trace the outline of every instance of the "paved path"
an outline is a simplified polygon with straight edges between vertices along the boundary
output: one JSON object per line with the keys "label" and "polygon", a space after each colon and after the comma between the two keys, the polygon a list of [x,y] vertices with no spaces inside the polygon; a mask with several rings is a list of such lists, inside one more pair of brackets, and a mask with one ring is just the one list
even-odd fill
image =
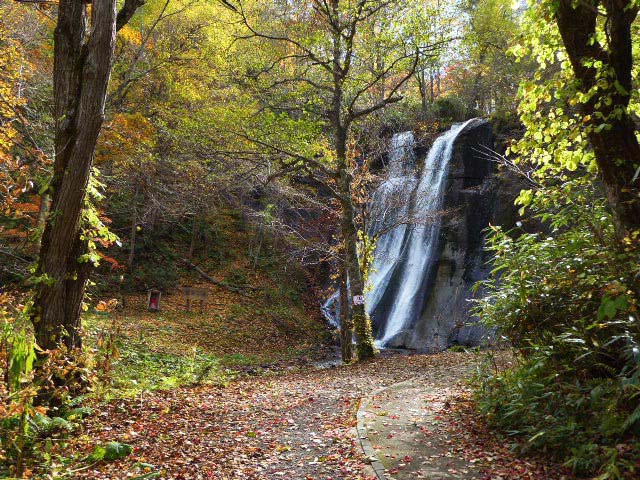
{"label": "paved path", "polygon": [[382,464],[384,471],[379,477],[400,480],[407,479],[482,479],[479,469],[475,465],[456,454],[451,448],[451,441],[443,430],[438,416],[442,413],[448,398],[455,393],[442,382],[431,382],[425,379],[414,379],[393,385],[378,392],[364,405],[360,415],[359,429],[361,434],[366,434],[375,456]]}

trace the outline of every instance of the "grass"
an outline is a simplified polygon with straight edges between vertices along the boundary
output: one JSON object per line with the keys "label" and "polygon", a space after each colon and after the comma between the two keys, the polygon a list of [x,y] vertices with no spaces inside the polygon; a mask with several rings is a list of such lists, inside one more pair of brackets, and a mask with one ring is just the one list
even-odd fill
{"label": "grass", "polygon": [[96,392],[102,400],[120,397],[132,397],[146,391],[177,388],[181,386],[207,383],[224,384],[229,381],[235,376],[235,372],[223,367],[220,358],[202,352],[195,348],[187,354],[182,355],[154,352],[143,344],[117,341],[117,353],[112,361],[111,368]]}
{"label": "grass", "polygon": [[127,307],[124,311],[91,313],[84,316],[85,344],[94,351],[101,381],[95,393],[101,400],[138,395],[142,392],[198,384],[226,384],[249,366],[255,371],[267,364],[286,363],[301,357],[311,357],[326,338],[327,332],[323,324],[308,315],[299,299],[286,296],[275,299],[258,295],[249,298],[212,286],[201,286],[210,289],[210,304],[203,313],[183,311],[184,300],[179,293],[162,296],[162,312],[148,312],[144,307],[144,295],[127,297]]}
{"label": "grass", "polygon": [[100,396],[104,398],[135,395],[143,391],[202,383],[224,383],[236,376],[238,371],[247,369],[260,370],[264,365],[290,362],[300,357],[313,357],[321,344],[327,344],[329,333],[319,317],[316,301],[305,294],[303,273],[294,269],[284,270],[273,249],[264,247],[257,268],[247,254],[242,222],[232,218],[224,224],[234,226],[224,233],[224,261],[203,261],[198,265],[214,277],[235,285],[251,285],[253,289],[243,294],[208,283],[192,272],[182,272],[181,284],[208,290],[207,305],[202,313],[185,311],[186,300],[177,286],[162,295],[160,312],[149,312],[146,308],[146,297],[143,293],[127,296],[124,310],[109,313],[97,312],[86,314],[83,320],[86,333],[85,344],[96,351],[98,362],[108,363],[109,371]]}

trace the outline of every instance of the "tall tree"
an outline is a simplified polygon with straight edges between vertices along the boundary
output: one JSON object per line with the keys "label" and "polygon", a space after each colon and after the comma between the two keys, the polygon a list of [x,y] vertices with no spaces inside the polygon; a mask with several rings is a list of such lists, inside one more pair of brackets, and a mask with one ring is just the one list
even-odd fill
{"label": "tall tree", "polygon": [[[419,59],[428,46],[400,41],[404,36],[397,20],[403,16],[404,2],[384,0],[312,0],[284,6],[275,0],[267,3],[267,11],[277,12],[278,25],[259,24],[252,18],[266,19],[264,12],[251,12],[251,3],[246,1],[229,2],[241,19],[247,31],[243,38],[257,40],[279,48],[282,53],[258,74],[271,73],[279,66],[276,79],[269,83],[274,89],[283,85],[298,85],[303,92],[298,101],[305,104],[304,99],[313,98],[295,116],[311,114],[318,121],[325,125],[330,145],[330,159],[321,159],[322,155],[292,154],[289,169],[297,163],[306,165],[309,169],[319,169],[331,182],[331,190],[341,209],[340,235],[345,251],[345,260],[353,302],[351,312],[357,343],[357,352],[360,359],[371,358],[375,352],[370,322],[363,302],[365,286],[358,256],[358,230],[352,192],[353,174],[358,165],[353,160],[350,149],[352,129],[359,120],[402,100],[401,89],[414,74]],[[395,19],[395,36],[387,34],[386,48],[371,43],[381,40],[363,36],[364,28],[383,15],[389,15]],[[386,58],[379,57],[383,51]]]}
{"label": "tall tree", "polygon": [[486,115],[498,110],[508,111],[514,110],[518,82],[524,74],[524,65],[514,64],[507,51],[519,34],[518,15],[510,0],[465,0],[460,7],[467,18],[462,29],[462,37],[458,53],[463,62],[450,72],[452,88],[465,103],[469,115]]}
{"label": "tall tree", "polygon": [[440,0],[410,0],[415,3],[414,14],[402,20],[408,24],[412,42],[421,45],[431,45],[429,52],[423,52],[415,72],[415,76],[423,112],[427,112],[430,104],[440,95],[442,62],[446,49],[454,38],[455,10],[442,7]]}
{"label": "tall tree", "polygon": [[632,74],[633,64],[633,50],[631,29],[639,10],[638,2],[631,0],[588,0],[577,2],[570,0],[561,0],[548,6],[553,12],[574,73],[583,97],[579,104],[590,142],[593,148],[600,175],[621,237],[632,231],[640,230],[640,146],[638,142],[637,130],[628,107],[630,102],[633,86]]}
{"label": "tall tree", "polygon": [[126,0],[119,12],[116,7],[116,0],[94,0],[89,8],[88,3],[75,0],[60,0],[58,7],[58,20],[54,35],[54,72],[55,158],[53,176],[47,190],[52,200],[43,235],[37,271],[37,290],[31,315],[37,343],[42,349],[53,349],[63,344],[69,348],[81,347],[80,328],[80,314],[91,263],[82,257],[88,252],[87,240],[82,234],[82,214],[97,140],[104,118],[104,110],[114,51],[116,32],[127,23],[144,0]]}
{"label": "tall tree", "polygon": [[[599,175],[598,184],[603,186],[619,240],[640,229],[640,148],[637,137],[638,129],[633,118],[640,104],[637,76],[632,73],[638,66],[637,50],[635,58],[633,29],[637,28],[638,2],[591,0],[577,3],[563,0],[532,3],[524,16],[522,43],[511,49],[518,59],[526,61],[534,61],[538,67],[530,80],[525,80],[520,87],[520,117],[527,129],[522,139],[511,147],[511,151],[541,166],[540,174],[551,173],[566,181],[566,172],[581,169],[586,173]],[[531,203],[533,192],[523,191],[518,202],[524,206]]]}

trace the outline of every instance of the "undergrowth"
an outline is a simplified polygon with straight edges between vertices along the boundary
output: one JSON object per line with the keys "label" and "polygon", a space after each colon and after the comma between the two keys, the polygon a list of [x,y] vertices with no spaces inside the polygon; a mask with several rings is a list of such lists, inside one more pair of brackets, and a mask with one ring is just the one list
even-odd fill
{"label": "undergrowth", "polygon": [[578,475],[595,476],[599,479],[631,479],[640,476],[640,324],[638,310],[640,295],[640,251],[637,232],[620,242],[616,239],[611,219],[603,200],[596,198],[592,189],[579,182],[569,182],[556,190],[543,192],[533,203],[536,219],[548,227],[548,233],[507,232],[495,227],[489,235],[489,248],[495,256],[494,277],[481,285],[489,294],[479,302],[477,311],[484,323],[509,340],[517,355],[516,367],[504,372],[485,370],[477,392],[480,408],[493,425],[510,435],[524,437],[523,448],[542,450],[560,459]]}

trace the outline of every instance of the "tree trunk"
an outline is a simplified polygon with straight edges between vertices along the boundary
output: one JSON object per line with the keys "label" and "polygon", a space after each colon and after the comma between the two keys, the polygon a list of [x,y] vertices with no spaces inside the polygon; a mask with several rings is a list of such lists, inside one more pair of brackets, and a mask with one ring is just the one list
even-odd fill
{"label": "tree trunk", "polygon": [[340,297],[340,314],[341,326],[340,331],[342,359],[344,363],[351,363],[354,359],[353,341],[354,327],[350,314],[348,286],[347,277],[348,279],[346,262],[343,261],[341,266]]}
{"label": "tree trunk", "polygon": [[46,220],[49,212],[50,206],[50,197],[48,192],[44,192],[41,196],[40,201],[38,217],[37,222],[37,228],[38,234],[34,245],[35,249],[34,252],[39,252],[41,247],[43,234],[46,226]]}
{"label": "tree trunk", "polygon": [[[333,94],[329,115],[334,136],[334,146],[337,164],[335,175],[337,186],[337,196],[342,208],[341,234],[344,245],[351,292],[354,299],[360,299],[364,297],[364,287],[357,254],[357,230],[355,222],[355,212],[351,192],[351,176],[349,172],[349,164],[347,156],[347,144],[348,134],[353,117],[349,120],[345,116],[344,94],[345,82],[349,76],[350,71],[353,36],[344,36],[344,31],[350,31],[355,35],[355,28],[359,21],[354,19],[350,27],[341,23],[341,15],[339,5],[339,0],[330,0],[330,5],[331,31],[333,38],[333,56],[332,60]],[[355,302],[351,309],[357,347],[357,353],[360,360],[370,358],[375,355],[371,325],[370,321],[365,311],[364,302]]]}
{"label": "tree trunk", "polygon": [[[474,76],[472,91],[471,111],[466,112],[468,116],[475,115],[484,115],[484,103],[485,105],[484,98],[485,95],[484,88],[481,84],[483,75],[481,69],[479,69]],[[478,63],[481,67],[485,61],[488,46],[484,45],[481,50]]]}
{"label": "tree trunk", "polygon": [[[60,0],[58,10],[58,20],[54,35],[54,70],[53,74],[55,114],[55,159],[53,176],[47,192],[52,200],[43,235],[37,271],[38,284],[31,315],[37,344],[44,349],[54,349],[63,344],[70,349],[81,347],[80,316],[86,283],[90,272],[90,262],[80,262],[80,257],[87,252],[86,240],[81,238],[81,219],[97,138],[104,119],[104,108],[114,49],[116,28],[116,0],[94,0],[91,9],[91,28],[87,27],[88,15],[86,3],[75,0]],[[134,7],[130,15],[122,18],[127,20],[136,11]],[[131,9],[132,2],[127,0],[125,6]]]}
{"label": "tree trunk", "polygon": [[434,79],[434,75],[433,71],[431,72],[430,73],[430,99],[431,103],[433,103],[435,99],[435,92]]}
{"label": "tree trunk", "polygon": [[[339,167],[338,186],[342,210],[341,232],[345,250],[345,255],[349,278],[352,298],[357,299],[364,297],[364,286],[357,251],[357,228],[355,222],[355,210],[353,204],[351,192],[351,176],[348,171],[348,162],[346,153],[347,137],[347,129],[339,126],[336,130],[336,150]],[[351,306],[352,318],[357,344],[357,353],[360,360],[371,358],[375,356],[371,323],[365,309],[364,302],[354,302]]]}
{"label": "tree trunk", "polygon": [[418,84],[421,102],[422,113],[426,113],[428,111],[429,101],[427,89],[428,89],[426,74],[424,69],[416,72],[415,76]]}
{"label": "tree trunk", "polygon": [[[633,83],[631,74],[633,65],[631,27],[638,13],[638,7],[626,1],[616,2],[612,0],[603,1],[607,16],[608,50],[595,40],[599,1],[595,1],[593,6],[585,3],[575,3],[569,0],[561,0],[556,15],[557,23],[575,75],[580,82],[580,90],[584,93],[591,92],[603,71],[611,71],[613,76],[606,78],[608,87],[600,86],[590,99],[580,105],[588,130],[588,137],[593,148],[599,169],[599,173],[605,188],[609,205],[613,213],[619,238],[623,238],[633,231],[640,230],[640,180],[638,174],[640,167],[640,147],[636,135],[636,129],[628,109]],[[599,69],[592,65],[596,59],[604,65]],[[600,127],[601,123],[609,126]]]}
{"label": "tree trunk", "polygon": [[196,247],[198,233],[199,229],[198,228],[197,215],[194,215],[192,219],[192,226],[190,243],[188,255],[188,260],[193,261],[195,251]]}

